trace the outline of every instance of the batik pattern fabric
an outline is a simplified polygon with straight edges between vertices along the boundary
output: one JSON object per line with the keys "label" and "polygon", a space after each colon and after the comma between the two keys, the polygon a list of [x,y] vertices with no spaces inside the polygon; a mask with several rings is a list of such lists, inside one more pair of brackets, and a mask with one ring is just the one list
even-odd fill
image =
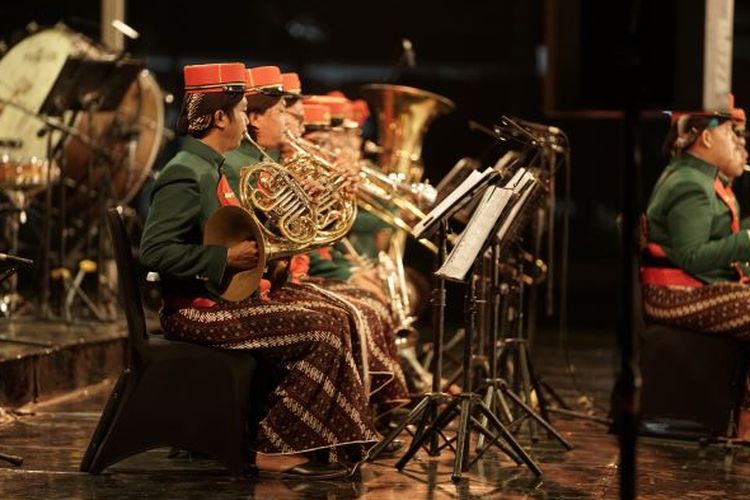
{"label": "batik pattern fabric", "polygon": [[251,351],[279,366],[281,370],[278,383],[266,403],[268,409],[258,426],[258,434],[253,446],[256,452],[271,454],[292,454],[327,449],[329,460],[357,462],[364,458],[367,451],[380,437],[375,430],[363,383],[353,350],[351,321],[346,313],[313,296],[301,287],[294,285],[285,285],[270,292],[268,299],[251,298],[237,303],[221,302],[210,308],[189,307],[173,310],[162,309],[160,320],[167,338],[203,344],[214,348]]}
{"label": "batik pattern fabric", "polygon": [[360,371],[369,374],[369,384],[370,402],[381,414],[407,404],[410,400],[405,376],[400,362],[390,309],[381,299],[371,292],[339,280],[308,277],[306,284],[314,286],[330,294],[335,302],[341,303],[352,314],[365,321],[353,339],[355,350],[362,349],[364,353],[361,359],[368,364]]}
{"label": "batik pattern fabric", "polygon": [[750,287],[736,282],[718,282],[699,287],[681,287],[650,285],[643,285],[644,314],[652,321],[706,333],[730,335],[745,341],[750,341]]}

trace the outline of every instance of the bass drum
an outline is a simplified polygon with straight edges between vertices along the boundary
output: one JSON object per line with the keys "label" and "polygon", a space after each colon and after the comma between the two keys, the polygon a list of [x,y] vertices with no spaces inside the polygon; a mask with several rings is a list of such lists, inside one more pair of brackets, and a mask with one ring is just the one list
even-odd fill
{"label": "bass drum", "polygon": [[15,44],[0,60],[0,172],[0,188],[11,190],[32,190],[42,188],[47,184],[47,170],[51,163],[48,158],[48,140],[53,149],[58,146],[62,137],[59,132],[53,132],[49,139],[44,132],[45,124],[40,114],[45,101],[69,56],[99,59],[106,56],[104,52],[82,36],[61,25],[32,34]]}
{"label": "bass drum", "polygon": [[[49,137],[44,133],[45,119],[43,115],[46,100],[69,57],[103,61],[116,59],[116,54],[61,24],[29,35],[13,46],[0,61],[0,185],[0,189],[42,188],[46,186],[46,168],[51,164],[53,183],[59,170],[66,180],[68,215],[81,216],[97,208],[95,201],[101,198],[106,203],[128,203],[140,189],[150,173],[163,141],[164,121],[164,104],[162,92],[152,74],[143,70],[131,85],[115,111],[66,113],[60,119],[71,126],[76,133],[64,136],[60,131],[53,131]],[[76,136],[82,136],[101,153],[96,154]],[[48,159],[48,144],[56,154],[54,162]],[[44,195],[37,195],[37,202],[43,202]]]}
{"label": "bass drum", "polygon": [[151,73],[145,69],[131,85],[117,109],[113,112],[81,113],[76,120],[76,128],[106,154],[106,156],[96,154],[78,138],[70,138],[64,147],[65,175],[77,188],[70,196],[71,209],[90,198],[104,188],[104,198],[110,202],[125,204],[131,201],[151,174],[153,166],[162,145],[164,136],[164,101],[162,91]]}

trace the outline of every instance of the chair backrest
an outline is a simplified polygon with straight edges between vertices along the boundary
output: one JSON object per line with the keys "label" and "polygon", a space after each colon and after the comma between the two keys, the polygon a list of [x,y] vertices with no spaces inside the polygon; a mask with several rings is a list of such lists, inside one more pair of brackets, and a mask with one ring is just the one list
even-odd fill
{"label": "chair backrest", "polygon": [[128,329],[128,346],[126,356],[126,366],[131,368],[133,362],[138,360],[146,347],[144,342],[148,336],[140,289],[138,285],[136,268],[131,250],[131,246],[122,217],[118,208],[109,208],[107,212],[107,219],[113,245],[118,274],[118,280],[121,288],[123,304],[125,310]]}

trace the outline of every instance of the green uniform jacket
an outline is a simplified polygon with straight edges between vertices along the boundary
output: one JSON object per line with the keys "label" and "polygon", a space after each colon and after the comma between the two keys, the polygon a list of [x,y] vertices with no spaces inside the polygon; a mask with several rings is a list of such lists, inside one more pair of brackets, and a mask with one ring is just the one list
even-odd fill
{"label": "green uniform jacket", "polygon": [[376,244],[376,233],[385,230],[391,231],[391,226],[387,224],[373,214],[360,209],[358,213],[351,231],[348,237],[359,254],[369,257],[374,259],[378,257],[378,250]]}
{"label": "green uniform jacket", "polygon": [[[674,160],[667,166],[654,187],[647,209],[649,225],[649,242],[661,245],[671,261],[688,273],[706,282],[727,281],[737,281],[737,275],[730,265],[735,262],[743,262],[750,259],[750,242],[746,231],[742,230],[738,233],[731,233],[731,210],[719,197],[714,188],[714,181],[719,173],[716,167],[690,154],[684,154]],[[741,222],[742,229],[748,229],[750,221],[746,219]]]}
{"label": "green uniform jacket", "polygon": [[318,251],[313,251],[309,253],[310,261],[309,275],[345,281],[349,279],[352,275],[351,269],[352,265],[343,253],[333,246],[329,246],[328,251],[331,258],[329,259],[325,257]]}
{"label": "green uniform jacket", "polygon": [[188,136],[184,140],[181,151],[176,154],[163,169],[156,180],[141,242],[140,260],[147,269],[159,273],[162,290],[165,296],[219,298],[217,293],[224,274],[228,249],[223,246],[203,246],[203,228],[208,218],[219,206],[216,190],[220,177],[219,170],[224,160],[223,156],[199,140]]}

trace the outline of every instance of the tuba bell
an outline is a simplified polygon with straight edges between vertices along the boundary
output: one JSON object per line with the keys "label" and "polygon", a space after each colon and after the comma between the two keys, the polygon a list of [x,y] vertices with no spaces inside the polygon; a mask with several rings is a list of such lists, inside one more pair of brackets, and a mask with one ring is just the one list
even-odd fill
{"label": "tuba bell", "polygon": [[377,111],[378,135],[378,165],[385,174],[395,173],[406,182],[419,182],[422,178],[424,169],[421,158],[422,142],[428,127],[437,116],[451,112],[455,109],[455,104],[450,100],[440,95],[412,87],[388,84],[369,84],[362,87],[362,93],[365,98]]}

